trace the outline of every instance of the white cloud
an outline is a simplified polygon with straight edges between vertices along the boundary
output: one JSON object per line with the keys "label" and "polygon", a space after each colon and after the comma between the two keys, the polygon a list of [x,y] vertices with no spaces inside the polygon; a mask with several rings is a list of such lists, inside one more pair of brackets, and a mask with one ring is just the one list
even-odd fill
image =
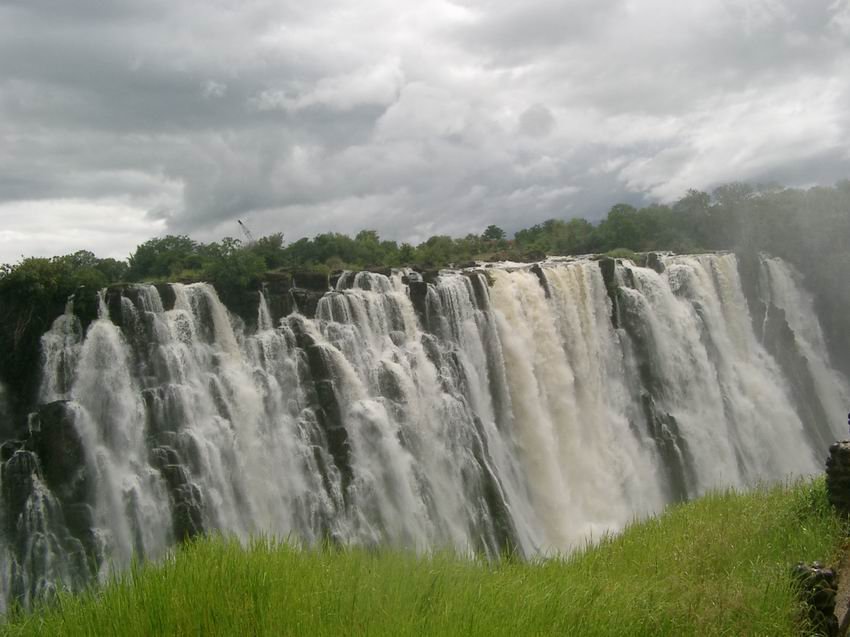
{"label": "white cloud", "polygon": [[397,58],[373,66],[361,68],[348,73],[331,77],[324,77],[301,92],[290,94],[284,90],[264,90],[257,96],[251,99],[251,103],[260,111],[280,110],[294,112],[314,106],[322,106],[335,110],[342,111],[365,105],[387,106],[395,100],[403,82],[403,75]]}
{"label": "white cloud", "polygon": [[147,211],[122,201],[99,201],[64,199],[51,200],[21,201],[0,204],[0,253],[2,262],[14,262],[25,256],[49,257],[84,249],[89,250],[102,257],[126,258],[139,243],[162,232],[165,224],[160,220],[151,220],[147,215]]}
{"label": "white cloud", "polygon": [[846,148],[844,133],[849,125],[846,104],[850,98],[849,90],[837,79],[804,79],[765,93],[751,91],[707,101],[700,110],[687,115],[680,123],[678,132],[667,146],[654,154],[638,156],[620,170],[620,175],[631,189],[668,201],[679,197],[689,188],[705,188],[721,182],[754,180],[782,166],[792,157],[799,162],[840,151]]}
{"label": "white cloud", "polygon": [[227,85],[213,80],[208,80],[202,84],[202,92],[205,98],[220,98],[225,96],[227,91]]}
{"label": "white cloud", "polygon": [[830,11],[832,11],[832,16],[830,19],[830,24],[841,33],[845,36],[850,36],[850,0],[835,0],[830,7]]}

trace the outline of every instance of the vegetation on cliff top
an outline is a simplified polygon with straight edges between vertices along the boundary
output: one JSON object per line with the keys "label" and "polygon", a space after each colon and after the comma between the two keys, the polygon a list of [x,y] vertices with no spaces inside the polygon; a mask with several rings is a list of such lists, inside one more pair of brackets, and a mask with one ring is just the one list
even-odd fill
{"label": "vegetation on cliff top", "polygon": [[715,250],[767,251],[798,264],[827,259],[819,271],[847,265],[848,253],[843,239],[850,235],[850,181],[842,181],[832,188],[820,187],[802,190],[731,184],[718,188],[711,194],[692,190],[673,205],[654,204],[638,209],[626,204],[614,205],[603,220],[595,225],[582,218],[552,219],[516,232],[513,240],[508,240],[503,229],[491,224],[480,235],[470,234],[459,239],[437,234],[417,246],[381,239],[375,230],[362,230],[354,237],[331,232],[285,244],[282,232],[273,234],[246,245],[233,237],[205,245],[186,236],[169,235],[144,241],[125,262],[98,258],[88,250],[51,258],[23,258],[19,263],[0,266],[0,295],[68,296],[79,286],[101,287],[110,283],[158,280],[213,280],[223,286],[243,286],[266,271],[282,268],[303,269],[326,269],[388,267],[418,264],[425,267],[438,267],[481,259],[537,260],[544,255],[567,255],[605,252],[620,249],[635,251],[670,250],[676,252]]}
{"label": "vegetation on cliff top", "polygon": [[819,187],[803,190],[729,183],[710,194],[692,190],[673,205],[653,204],[639,209],[625,204],[614,205],[598,225],[581,218],[549,220],[516,232],[511,241],[498,226],[490,225],[482,233],[456,238],[436,234],[417,246],[381,239],[375,230],[362,230],[353,237],[332,231],[286,244],[282,233],[271,234],[247,245],[232,237],[205,245],[186,236],[169,235],[144,241],[125,262],[99,258],[87,251],[51,258],[23,258],[19,263],[0,266],[0,291],[6,293],[18,290],[32,293],[73,292],[74,286],[100,286],[117,282],[206,278],[229,285],[240,285],[266,271],[282,268],[307,269],[373,268],[412,265],[439,267],[480,259],[536,260],[545,255],[569,255],[608,252],[619,248],[637,252],[664,250],[682,253],[717,250],[763,250],[798,263],[825,254],[847,253],[843,239],[850,234],[850,179],[831,188]]}
{"label": "vegetation on cliff top", "polygon": [[671,508],[660,517],[634,524],[623,533],[566,558],[529,563],[508,559],[496,565],[443,554],[423,558],[401,551],[327,548],[303,551],[269,540],[254,541],[247,550],[234,541],[209,537],[181,547],[171,559],[134,568],[104,589],[77,596],[61,594],[54,604],[31,613],[12,613],[3,631],[8,635],[329,635],[352,634],[389,635],[796,635],[806,632],[791,579],[791,567],[799,560],[832,562],[842,548],[843,528],[827,502],[823,480],[742,493],[722,492]]}

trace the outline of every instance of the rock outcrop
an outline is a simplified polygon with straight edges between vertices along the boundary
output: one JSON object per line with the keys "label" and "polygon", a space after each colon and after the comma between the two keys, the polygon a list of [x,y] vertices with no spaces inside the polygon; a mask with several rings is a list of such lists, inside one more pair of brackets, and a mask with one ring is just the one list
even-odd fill
{"label": "rock outcrop", "polygon": [[829,501],[836,509],[840,513],[846,516],[850,515],[850,439],[833,443],[829,449],[829,455],[826,462],[826,483]]}
{"label": "rock outcrop", "polygon": [[806,608],[808,627],[812,632],[807,634],[819,635],[825,637],[836,637],[839,633],[839,623],[835,614],[837,587],[837,574],[833,569],[824,567],[818,561],[808,565],[801,562],[794,567],[793,574],[798,587],[798,593]]}

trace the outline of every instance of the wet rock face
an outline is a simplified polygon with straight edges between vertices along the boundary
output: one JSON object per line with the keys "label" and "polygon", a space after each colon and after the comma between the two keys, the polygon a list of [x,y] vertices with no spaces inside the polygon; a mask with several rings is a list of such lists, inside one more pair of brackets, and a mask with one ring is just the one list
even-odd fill
{"label": "wet rock face", "polygon": [[[274,324],[277,324],[281,318],[291,313],[292,309],[291,299],[289,292],[292,287],[292,277],[286,273],[270,272],[265,274],[260,284],[260,288],[265,294],[269,311]],[[256,315],[257,307],[256,308],[257,298],[253,297],[254,306],[251,311]]]}
{"label": "wet rock face", "polygon": [[615,285],[616,259],[605,257],[600,259],[598,263],[606,286],[610,286]]}
{"label": "wet rock face", "polygon": [[[130,328],[127,322],[130,317],[124,308],[122,298],[130,301],[134,307],[140,310],[145,308],[145,292],[141,284],[116,284],[106,288],[104,299],[108,314],[108,318],[116,325],[123,328]],[[156,284],[155,287],[160,295],[164,309],[173,309],[175,298],[175,294],[170,284]],[[75,299],[75,314],[77,313]]]}
{"label": "wet rock face", "polygon": [[829,455],[826,462],[826,482],[829,500],[839,513],[850,516],[850,440],[836,442],[829,447]]}
{"label": "wet rock face", "polygon": [[61,501],[70,503],[83,501],[87,498],[88,488],[85,464],[85,452],[74,422],[75,414],[67,401],[58,401],[39,406],[32,419],[30,436],[25,445],[39,457],[45,483]]}
{"label": "wet rock face", "polygon": [[314,272],[305,271],[303,272],[297,272],[293,273],[293,287],[324,293],[330,289],[328,273]]}
{"label": "wet rock face", "polygon": [[302,288],[294,288],[289,292],[293,303],[293,311],[296,311],[309,318],[315,318],[319,300],[326,294],[328,290],[322,291],[311,290]]}
{"label": "wet rock face", "polygon": [[798,588],[798,593],[806,608],[806,613],[809,625],[807,626],[812,632],[807,634],[822,635],[828,637],[838,636],[839,632],[839,624],[835,614],[836,599],[838,580],[837,575],[833,569],[825,568],[818,562],[807,565],[801,562],[796,565],[793,570],[793,575]]}
{"label": "wet rock face", "polygon": [[48,487],[57,500],[66,518],[71,520],[68,526],[71,531],[87,532],[91,525],[84,522],[75,526],[72,521],[82,519],[79,511],[88,506],[91,489],[83,446],[75,425],[75,413],[67,401],[57,401],[40,406],[31,418],[29,437],[22,441],[8,441],[0,447],[0,459],[2,463],[2,497],[9,513],[6,520],[7,524],[15,525],[33,491],[34,481],[38,478]]}
{"label": "wet rock face", "polygon": [[657,253],[648,253],[646,261],[648,267],[654,270],[659,274],[663,273],[666,269],[665,265]]}
{"label": "wet rock face", "polygon": [[611,301],[612,305],[611,321],[615,329],[620,328],[618,287],[616,279],[616,267],[617,263],[615,259],[609,257],[605,257],[599,260],[599,265],[605,285],[607,293]]}
{"label": "wet rock face", "polygon": [[686,440],[681,434],[678,421],[671,414],[660,411],[651,395],[645,393],[642,397],[642,404],[649,434],[663,460],[662,465],[665,474],[668,500],[675,502],[685,501],[694,495],[697,480],[694,470],[694,460]]}
{"label": "wet rock face", "polygon": [[158,283],[154,285],[159,295],[165,311],[169,311],[174,308],[176,300],[176,294],[171,284],[163,283]]}
{"label": "wet rock face", "polygon": [[79,318],[83,330],[87,329],[90,324],[98,318],[98,310],[100,302],[97,289],[85,287],[80,287],[75,291],[74,298],[74,314]]}
{"label": "wet rock face", "polygon": [[268,272],[261,279],[253,282],[248,288],[240,289],[220,288],[213,282],[220,299],[230,312],[242,319],[251,331],[256,328],[259,295],[261,291],[265,296],[269,312],[275,325],[284,317],[296,311],[309,318],[314,318],[319,301],[330,289],[330,280],[327,274],[312,272]]}
{"label": "wet rock face", "polygon": [[91,550],[96,542],[92,535],[93,515],[90,500],[92,489],[84,449],[75,424],[76,413],[66,400],[43,404],[31,416],[29,437],[23,441],[12,441],[12,446],[5,444],[0,456],[5,462],[2,468],[3,478],[2,498],[9,513],[6,520],[8,531],[14,530],[25,511],[26,503],[34,494],[34,484],[37,479],[45,484],[56,499],[53,524],[64,518],[65,531],[61,529],[62,543],[71,543],[77,546],[79,540]]}
{"label": "wet rock face", "polygon": [[23,450],[18,450],[2,465],[2,497],[6,512],[5,521],[10,528],[6,529],[7,534],[13,530],[19,517],[23,511],[26,503],[32,493],[34,477],[37,471],[38,464],[35,455],[31,452]]}
{"label": "wet rock face", "polygon": [[531,271],[538,279],[547,299],[551,297],[551,291],[543,269],[540,264],[535,264],[531,269]]}
{"label": "wet rock face", "polygon": [[190,539],[201,534],[205,530],[204,517],[205,512],[203,498],[200,488],[191,481],[191,475],[187,466],[178,450],[168,445],[161,445],[151,450],[152,464],[159,470],[165,481],[168,488],[173,510],[173,531],[176,539],[182,541]]}
{"label": "wet rock face", "polygon": [[475,297],[475,302],[478,309],[482,310],[486,310],[490,308],[489,295],[486,287],[491,284],[487,276],[487,272],[483,270],[472,270],[464,273],[471,282]]}
{"label": "wet rock face", "polygon": [[427,297],[429,284],[424,281],[409,281],[408,285],[411,302],[419,318],[423,325],[427,325]]}
{"label": "wet rock face", "polygon": [[[56,581],[73,589],[81,588],[93,579],[104,559],[95,528],[94,513],[91,501],[92,490],[84,450],[76,429],[74,409],[64,400],[40,406],[29,418],[29,436],[22,440],[9,440],[0,446],[0,497],[3,506],[2,531],[11,550],[8,557],[10,568],[7,597],[26,605],[49,594]],[[57,556],[62,556],[62,566],[57,566]]]}
{"label": "wet rock face", "polygon": [[335,390],[333,366],[321,347],[314,343],[309,335],[301,334],[298,341],[306,353],[313,381],[315,401],[314,405],[316,416],[327,442],[329,452],[346,486],[350,483],[352,476],[350,443],[347,431],[343,424],[342,409]]}

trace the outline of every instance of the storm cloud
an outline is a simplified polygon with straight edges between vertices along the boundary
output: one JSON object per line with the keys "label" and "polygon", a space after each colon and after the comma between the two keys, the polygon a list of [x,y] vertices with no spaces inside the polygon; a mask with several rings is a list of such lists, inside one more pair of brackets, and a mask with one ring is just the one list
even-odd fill
{"label": "storm cloud", "polygon": [[0,262],[89,248],[101,256],[125,257],[138,242],[162,233],[186,233],[205,241],[239,233],[235,220],[242,218],[257,235],[281,230],[291,240],[328,230],[350,232],[373,227],[385,237],[416,242],[435,234],[479,232],[491,222],[512,230],[553,217],[601,217],[615,202],[671,201],[690,188],[708,189],[731,180],[777,181],[796,186],[834,182],[850,173],[850,0],[529,0],[521,3],[505,0],[333,0],[316,5],[281,0],[148,2],[80,0],[0,0]]}

